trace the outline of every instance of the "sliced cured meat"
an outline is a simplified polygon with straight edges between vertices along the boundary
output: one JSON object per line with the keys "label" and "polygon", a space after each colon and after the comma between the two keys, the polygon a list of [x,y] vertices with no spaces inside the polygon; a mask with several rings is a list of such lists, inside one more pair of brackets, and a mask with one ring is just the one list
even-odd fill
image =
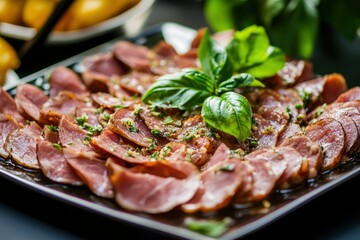
{"label": "sliced cured meat", "polygon": [[165,58],[173,57],[177,55],[177,53],[174,47],[165,41],[164,40],[160,40],[152,49],[156,55],[163,59]]}
{"label": "sliced cured meat", "polygon": [[360,87],[357,86],[350,89],[339,95],[335,102],[348,102],[356,100],[360,100]]}
{"label": "sliced cured meat", "polygon": [[295,135],[290,138],[286,139],[281,145],[282,146],[289,146],[297,150],[303,158],[303,159],[308,161],[309,169],[308,174],[308,178],[314,178],[319,175],[320,172],[323,164],[323,152],[320,146],[317,142],[312,141],[310,138],[305,135],[299,134],[300,135]]}
{"label": "sliced cured meat", "polygon": [[290,87],[296,84],[313,79],[314,76],[312,63],[308,61],[302,60],[287,60],[285,63],[283,67],[275,76],[268,78],[265,79],[264,82],[268,87],[273,88],[277,88]]}
{"label": "sliced cured meat", "polygon": [[214,211],[224,207],[228,205],[231,201],[233,197],[238,190],[241,186],[243,178],[248,174],[249,174],[240,159],[229,159],[224,161],[220,162],[209,168],[206,171],[202,172],[200,177],[202,184],[200,188],[197,191],[194,197],[188,202],[182,205],[181,208],[184,212],[189,213],[193,213],[199,211],[205,212]]}
{"label": "sliced cured meat", "polygon": [[146,92],[146,91],[155,81],[158,76],[152,74],[141,72],[136,71],[132,71],[118,78],[118,82],[121,87],[122,88],[130,92],[135,93],[142,95]]}
{"label": "sliced cured meat", "polygon": [[41,136],[41,128],[36,122],[32,121],[31,123],[22,128],[17,129],[11,132],[8,136],[5,143],[4,148],[9,154],[13,160],[17,162],[20,165],[29,168],[35,169],[39,169],[39,165],[37,160],[36,149],[36,141],[37,137]]}
{"label": "sliced cured meat", "polygon": [[308,178],[309,166],[308,159],[304,159],[302,155],[294,148],[289,146],[279,146],[274,150],[283,155],[285,161],[287,162],[287,166],[284,173],[280,177],[277,182],[277,187],[281,189],[287,189],[298,185]]}
{"label": "sliced cured meat", "polygon": [[119,76],[124,74],[128,71],[127,70],[115,57],[113,53],[114,52],[104,52],[106,53],[101,53],[95,54],[85,58],[81,63],[82,71],[85,72],[94,72],[103,75],[103,76],[110,77],[114,75],[118,75]]}
{"label": "sliced cured meat", "polygon": [[118,41],[115,45],[114,43],[113,51],[116,58],[124,64],[134,70],[136,70],[142,72],[151,72],[151,68],[152,62],[154,59],[154,54],[151,50],[144,46],[138,45],[135,44],[127,41]]}
{"label": "sliced cured meat", "polygon": [[345,148],[344,153],[349,156],[356,152],[359,148],[360,140],[358,129],[360,122],[358,122],[357,126],[353,119],[354,118],[348,117],[350,116],[354,116],[354,114],[357,116],[357,120],[359,120],[360,114],[360,113],[356,112],[354,113],[355,109],[351,108],[333,108],[331,109],[323,112],[317,119],[328,118],[333,118],[338,121],[339,121],[343,128],[345,136]]}
{"label": "sliced cured meat", "polygon": [[85,85],[82,83],[81,79],[74,71],[67,67],[63,66],[59,66],[52,70],[51,74],[49,78],[50,88],[50,97],[54,97],[58,95],[61,91],[68,91],[72,92],[77,95],[87,95],[88,91]]}
{"label": "sliced cured meat", "polygon": [[90,144],[90,138],[88,132],[72,121],[63,116],[60,121],[59,126],[59,138],[62,146],[65,147],[74,149],[77,151],[92,152],[93,150]]}
{"label": "sliced cured meat", "polygon": [[125,108],[123,109],[118,109],[114,114],[110,121],[109,128],[113,131],[124,137],[130,141],[140,146],[147,147],[152,147],[158,150],[164,145],[164,139],[158,137],[151,133],[150,129],[149,129],[141,118],[135,115],[133,111]]}
{"label": "sliced cured meat", "polygon": [[262,115],[255,113],[253,115],[252,135],[255,140],[256,140],[256,144],[255,149],[270,148],[272,148],[276,146],[277,141],[279,133],[273,126],[271,122],[263,117]]}
{"label": "sliced cured meat", "polygon": [[247,162],[251,165],[253,170],[251,171],[252,175],[252,187],[250,191],[245,192],[245,195],[241,190],[241,194],[237,194],[235,199],[235,203],[248,203],[260,201],[264,199],[269,196],[274,189],[278,179],[272,169],[270,162],[265,160],[259,159],[254,159]]}
{"label": "sliced cured meat", "polygon": [[200,185],[200,181],[198,176],[181,179],[173,177],[166,177],[166,178],[144,173],[134,173],[127,169],[115,164],[110,164],[109,166],[111,170],[110,178],[115,190],[115,200],[119,205],[128,210],[140,212],[153,213],[165,213],[189,201],[195,194]]}
{"label": "sliced cured meat", "polygon": [[100,135],[91,139],[91,144],[96,148],[100,149],[105,152],[116,157],[121,159],[127,162],[134,163],[143,163],[151,160],[149,158],[145,157],[141,154],[140,150],[130,145],[125,143],[120,137],[120,136],[113,132],[109,130],[104,130]]}
{"label": "sliced cured meat", "polygon": [[5,114],[11,115],[15,118],[17,122],[24,124],[26,122],[23,116],[18,112],[15,100],[0,86],[0,113]]}
{"label": "sliced cured meat", "polygon": [[227,160],[230,156],[230,150],[225,143],[221,143],[209,160],[202,168],[203,171],[215,165],[220,162]]}
{"label": "sliced cured meat", "polygon": [[61,148],[57,147],[60,145],[55,145],[51,142],[38,137],[37,142],[37,157],[40,168],[43,174],[48,178],[58,183],[68,184],[73,185],[82,185],[83,183],[79,177],[70,166],[67,162],[65,158]]}
{"label": "sliced cured meat", "polygon": [[189,68],[198,68],[200,67],[200,63],[198,57],[198,52],[196,48],[193,48],[188,51],[182,54],[177,55],[174,59],[175,65],[178,69]]}
{"label": "sliced cured meat", "polygon": [[304,102],[305,108],[309,111],[314,109],[318,106],[322,105],[324,103],[329,104],[333,102],[337,99],[339,95],[345,92],[347,88],[345,79],[342,75],[334,73],[335,74],[329,74],[322,77],[301,83],[295,86],[295,89],[298,91]]}
{"label": "sliced cured meat", "polygon": [[88,90],[92,93],[104,92],[106,93],[110,92],[111,85],[110,78],[107,76],[100,73],[94,72],[83,72],[81,75],[82,81],[83,79],[84,84]]}
{"label": "sliced cured meat", "polygon": [[15,99],[19,112],[23,113],[27,118],[28,119],[32,120],[39,121],[40,115],[40,110],[43,104],[48,101],[48,98],[46,94],[42,90],[37,87],[30,84],[21,84],[17,86],[16,91]]}
{"label": "sliced cured meat", "polygon": [[42,134],[43,138],[48,141],[52,143],[56,143],[59,144],[60,142],[58,128],[57,126],[50,125],[46,125],[43,127]]}
{"label": "sliced cured meat", "polygon": [[74,151],[73,149],[63,148],[64,155],[67,162],[77,174],[93,193],[99,196],[106,198],[114,198],[114,193],[112,184],[108,175],[108,169],[105,165],[105,161],[100,160],[93,157],[93,155],[88,155],[87,153]]}
{"label": "sliced cured meat", "polygon": [[0,156],[4,157],[2,158],[7,158],[9,154],[5,151],[4,147],[6,140],[7,136],[13,131],[22,127],[14,118],[13,116],[0,113]]}
{"label": "sliced cured meat", "polygon": [[138,101],[132,100],[134,101],[130,101],[124,100],[118,97],[115,97],[107,93],[102,92],[98,92],[98,93],[91,94],[91,97],[95,103],[99,105],[104,108],[116,109],[117,108],[129,107],[135,104]]}
{"label": "sliced cured meat", "polygon": [[193,163],[198,166],[201,166],[208,162],[209,159],[216,149],[215,147],[215,143],[214,139],[207,137],[197,137],[189,142],[187,152],[188,157],[189,155],[189,160]]}
{"label": "sliced cured meat", "polygon": [[101,125],[100,121],[99,120],[99,114],[96,108],[92,107],[79,107],[81,108],[76,108],[75,112],[75,116],[76,118],[80,118],[85,116],[86,120],[86,124],[89,124],[88,127],[97,127]]}
{"label": "sliced cured meat", "polygon": [[143,104],[142,105],[137,107],[137,110],[140,116],[148,127],[149,129],[157,131],[159,135],[169,139],[176,139],[182,131],[181,128],[181,123],[180,114],[174,116],[170,116],[158,111],[152,111],[147,105]]}
{"label": "sliced cured meat", "polygon": [[189,162],[183,161],[153,161],[151,162],[147,162],[143,164],[135,166],[136,167],[131,168],[131,172],[138,173],[145,173],[158,176],[166,178],[167,177],[173,177],[179,179],[184,179],[189,177],[196,176],[200,173],[197,167],[193,164]]}
{"label": "sliced cured meat", "polygon": [[290,122],[290,123],[287,124],[285,129],[279,135],[277,139],[276,146],[280,145],[286,140],[292,137],[297,134],[301,133],[302,131],[302,129],[299,124]]}
{"label": "sliced cured meat", "polygon": [[244,156],[244,160],[246,160],[250,162],[256,159],[264,160],[265,161],[269,162],[273,172],[278,182],[282,176],[285,172],[288,166],[288,163],[285,158],[284,155],[272,148],[266,148],[262,149],[256,150]]}
{"label": "sliced cured meat", "polygon": [[340,163],[342,159],[344,153],[345,145],[345,136],[344,131],[342,125],[338,121],[331,118],[325,118],[319,120],[312,124],[307,126],[305,129],[305,133],[311,140],[316,142],[320,144],[323,150],[324,154],[324,158],[322,168],[323,171],[332,169]]}
{"label": "sliced cured meat", "polygon": [[67,115],[74,116],[77,108],[86,106],[86,102],[83,101],[77,97],[74,93],[67,91],[62,91],[55,97],[50,99],[45,103],[43,105],[40,111],[40,117],[39,122],[43,124],[55,125],[57,126],[62,116]]}

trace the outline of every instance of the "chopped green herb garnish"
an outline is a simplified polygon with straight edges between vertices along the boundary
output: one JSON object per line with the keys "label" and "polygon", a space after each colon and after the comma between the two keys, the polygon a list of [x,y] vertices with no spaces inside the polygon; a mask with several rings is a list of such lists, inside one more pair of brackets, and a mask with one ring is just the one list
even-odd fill
{"label": "chopped green herb garnish", "polygon": [[54,132],[58,132],[59,131],[59,127],[58,126],[50,125],[45,125],[50,131]]}
{"label": "chopped green herb garnish", "polygon": [[167,118],[166,116],[163,122],[166,126],[167,125],[173,123],[174,121],[171,116],[167,116]]}
{"label": "chopped green herb garnish", "polygon": [[53,147],[59,150],[63,149],[62,148],[60,144],[55,143],[51,144],[53,145]]}
{"label": "chopped green herb garnish", "polygon": [[110,120],[111,117],[112,116],[106,113],[103,114],[103,115],[106,120]]}
{"label": "chopped green herb garnish", "polygon": [[225,233],[228,229],[234,222],[230,217],[225,217],[224,219],[220,220],[196,220],[192,218],[189,217],[184,220],[184,226],[189,229],[196,232],[212,237],[218,237]]}
{"label": "chopped green herb garnish", "polygon": [[159,130],[153,129],[152,128],[151,133],[156,136],[161,136],[161,134]]}
{"label": "chopped green herb garnish", "polygon": [[295,104],[295,108],[299,110],[300,110],[304,108],[303,104],[297,103],[299,104]]}
{"label": "chopped green herb garnish", "polygon": [[225,171],[233,171],[235,168],[235,164],[222,164],[220,168],[220,170]]}
{"label": "chopped green herb garnish", "polygon": [[88,117],[86,113],[83,113],[81,117],[75,117],[75,119],[80,126],[83,126],[86,122],[88,119]]}

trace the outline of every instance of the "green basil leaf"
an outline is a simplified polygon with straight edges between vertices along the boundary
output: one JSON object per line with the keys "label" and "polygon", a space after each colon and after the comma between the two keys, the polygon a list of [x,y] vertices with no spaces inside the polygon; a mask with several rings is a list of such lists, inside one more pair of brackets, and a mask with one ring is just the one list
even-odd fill
{"label": "green basil leaf", "polygon": [[267,50],[270,45],[269,39],[263,26],[252,25],[240,31],[236,31],[232,40],[227,47],[227,51],[230,58],[233,64],[235,71],[240,71],[240,69],[252,66],[252,65],[260,63],[264,61],[268,58]]}
{"label": "green basil leaf", "polygon": [[255,78],[253,75],[245,73],[240,73],[242,74],[235,75],[220,84],[219,87],[218,91],[220,94],[223,93],[227,92],[232,91],[236,88],[245,87],[264,87],[264,84]]}
{"label": "green basil leaf", "polygon": [[231,77],[232,73],[232,65],[227,55],[225,48],[212,39],[207,29],[202,38],[198,51],[199,59],[203,70],[211,79],[215,85]]}
{"label": "green basil leaf", "polygon": [[149,104],[154,104],[159,105],[165,107],[169,107],[178,108],[182,110],[189,110],[194,109],[201,106],[203,102],[207,97],[211,96],[213,92],[215,87],[209,79],[209,77],[203,73],[199,71],[190,69],[184,69],[183,72],[165,75],[157,79],[157,81],[153,84],[151,86],[143,96],[142,101]]}
{"label": "green basil leaf", "polygon": [[[282,14],[274,20],[269,33],[273,43],[278,46],[287,54],[295,57],[297,56],[303,58],[308,59],[312,56],[319,27],[319,16],[317,7],[319,3],[319,0],[290,0]],[[286,37],[284,37],[284,33],[286,33]]]}
{"label": "green basil leaf", "polygon": [[260,10],[261,18],[265,26],[270,27],[274,18],[280,14],[284,9],[286,6],[287,0],[260,0]]}
{"label": "green basil leaf", "polygon": [[212,237],[218,237],[225,233],[234,222],[231,218],[227,217],[223,218],[225,219],[219,220],[196,220],[192,218],[186,218],[184,222],[184,226],[189,229],[196,232]]}
{"label": "green basil leaf", "polygon": [[219,31],[231,29],[242,29],[246,27],[254,24],[257,22],[257,18],[256,14],[258,6],[258,2],[253,0],[226,0],[226,4],[223,0],[206,0],[204,7],[204,14],[207,21],[214,31]]}
{"label": "green basil leaf", "polygon": [[213,96],[209,97],[204,101],[202,109],[201,114],[205,122],[214,128],[234,136],[240,141],[245,141],[249,136],[251,132],[251,126],[252,110],[250,105],[247,99],[243,96],[237,93],[233,92],[226,92],[219,97],[217,96]]}
{"label": "green basil leaf", "polygon": [[285,62],[285,56],[281,50],[279,49],[281,48],[273,47],[272,46],[268,48],[268,57],[265,61],[258,64],[252,66],[248,68],[242,69],[243,72],[251,73],[254,77],[259,78],[263,78],[273,76],[284,66]]}

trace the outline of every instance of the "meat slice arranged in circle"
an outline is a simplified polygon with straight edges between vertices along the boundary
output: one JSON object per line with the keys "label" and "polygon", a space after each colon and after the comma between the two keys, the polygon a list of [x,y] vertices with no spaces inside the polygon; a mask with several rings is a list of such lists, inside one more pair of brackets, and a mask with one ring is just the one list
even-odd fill
{"label": "meat slice arranged in circle", "polygon": [[8,152],[5,151],[4,147],[6,140],[7,136],[14,130],[18,129],[22,127],[22,125],[18,123],[12,115],[9,115],[0,113],[0,156],[6,158],[9,156]]}
{"label": "meat slice arranged in circle", "polygon": [[25,127],[17,129],[13,131],[8,135],[4,148],[9,154],[13,160],[17,162],[20,165],[29,168],[36,169],[40,168],[38,163],[36,151],[36,141],[37,137],[41,136],[42,129],[40,127],[36,122],[33,121],[29,124],[25,125]]}
{"label": "meat slice arranged in circle", "polygon": [[60,66],[53,69],[49,78],[50,88],[50,97],[56,97],[60,92],[65,91],[69,91],[75,94],[80,96],[83,95],[88,95],[89,93],[86,87],[82,82],[81,78],[71,69],[67,67],[64,66]]}
{"label": "meat slice arranged in circle", "polygon": [[107,129],[106,129],[98,136],[92,138],[91,143],[94,147],[123,160],[127,162],[134,163],[143,163],[149,161],[150,159],[142,155],[140,151],[133,146],[128,144],[117,134]]}
{"label": "meat slice arranged in circle", "polygon": [[135,115],[133,110],[128,109],[124,108],[122,109],[118,109],[114,114],[110,121],[109,129],[117,133],[123,137],[136,144],[143,147],[152,147],[157,150],[162,149],[160,148],[166,144],[166,140],[153,134],[141,118]]}
{"label": "meat slice arranged in circle", "polygon": [[360,100],[360,87],[358,86],[356,87],[352,87],[354,88],[349,89],[343,93],[339,95],[335,101],[336,102],[348,102],[356,100]]}
{"label": "meat slice arranged in circle", "polygon": [[46,94],[42,90],[35,86],[30,84],[21,84],[17,86],[17,90],[16,92],[15,99],[19,112],[23,113],[27,118],[32,120],[39,121],[40,115],[40,110],[43,104],[48,101],[48,98]]}
{"label": "meat slice arranged in circle", "polygon": [[337,166],[342,160],[345,148],[345,136],[344,131],[342,125],[338,121],[331,118],[325,118],[319,120],[312,124],[307,126],[305,129],[305,134],[313,141],[319,143],[322,148],[324,152],[324,157],[323,161],[322,170],[323,171],[329,170]]}
{"label": "meat slice arranged in circle", "polygon": [[156,214],[157,213],[165,213],[189,201],[193,197],[200,185],[200,181],[198,175],[180,179],[172,176],[165,177],[144,173],[132,172],[131,169],[127,169],[116,164],[111,163],[109,164],[110,172],[110,178],[115,190],[115,201],[126,210]]}
{"label": "meat slice arranged in circle", "polygon": [[81,179],[88,187],[93,193],[99,196],[106,198],[113,198],[114,194],[113,187],[110,181],[108,174],[108,169],[105,165],[105,161],[96,158],[91,154],[86,154],[88,153],[74,151],[74,149],[64,148],[63,149],[64,156],[67,162],[78,175]]}
{"label": "meat slice arranged in circle", "polygon": [[308,136],[301,134],[299,134],[285,140],[281,145],[282,146],[288,146],[292,147],[298,151],[301,155],[302,157],[308,161],[309,169],[308,178],[314,178],[319,175],[320,172],[322,167],[323,161],[323,152],[320,145],[316,142],[311,140]]}
{"label": "meat slice arranged in circle", "polygon": [[82,185],[83,183],[82,181],[72,168],[67,162],[61,149],[59,145],[55,145],[52,143],[39,137],[37,140],[37,157],[40,168],[46,177],[58,183],[68,184],[73,185]]}
{"label": "meat slice arranged in circle", "polygon": [[18,111],[15,100],[11,97],[9,93],[7,92],[0,86],[0,113],[5,114],[11,115],[15,118],[17,122],[24,124],[26,123],[25,119]]}
{"label": "meat slice arranged in circle", "polygon": [[243,179],[249,174],[248,168],[244,167],[244,163],[239,159],[235,158],[232,158],[227,160],[219,162],[206,170],[207,171],[202,172],[200,177],[202,184],[198,190],[193,198],[188,202],[182,205],[181,208],[184,212],[189,213],[193,213],[199,211],[205,212],[214,211],[224,207],[230,203],[232,199],[235,194],[239,189],[243,183]]}
{"label": "meat slice arranged in circle", "polygon": [[276,183],[278,179],[273,170],[270,162],[262,159],[254,159],[246,162],[252,166],[252,186],[251,190],[246,192],[245,195],[242,191],[241,194],[237,194],[234,200],[235,203],[252,203],[264,200],[265,198],[269,196],[276,187]]}

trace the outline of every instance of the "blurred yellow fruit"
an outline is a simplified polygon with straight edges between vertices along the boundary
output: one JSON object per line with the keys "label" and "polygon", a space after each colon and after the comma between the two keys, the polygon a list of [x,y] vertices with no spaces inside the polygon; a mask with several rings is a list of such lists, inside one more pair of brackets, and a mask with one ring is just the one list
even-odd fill
{"label": "blurred yellow fruit", "polygon": [[25,0],[0,0],[0,22],[5,22],[13,24],[21,24],[22,22],[22,16],[23,6],[25,2]]}
{"label": "blurred yellow fruit", "polygon": [[0,86],[4,86],[6,79],[6,75],[9,69],[15,69],[20,65],[20,61],[16,52],[12,46],[4,39],[0,37]]}
{"label": "blurred yellow fruit", "polygon": [[22,16],[24,22],[27,26],[38,29],[44,24],[52,12],[55,8],[55,7],[58,2],[58,0],[26,0],[23,11]]}
{"label": "blurred yellow fruit", "polygon": [[66,17],[70,18],[67,22],[66,30],[74,30],[84,28],[101,22],[107,19],[111,18],[135,5],[140,0],[115,0],[111,1],[107,0],[76,0],[73,6],[71,7],[69,15]]}
{"label": "blurred yellow fruit", "polygon": [[[132,7],[141,0],[75,0],[73,4],[60,20],[58,24],[55,26],[55,30],[60,31],[78,30],[101,22],[114,16]],[[26,0],[23,12],[23,21],[27,26],[39,29],[45,22],[48,18],[58,2],[58,0]]]}

